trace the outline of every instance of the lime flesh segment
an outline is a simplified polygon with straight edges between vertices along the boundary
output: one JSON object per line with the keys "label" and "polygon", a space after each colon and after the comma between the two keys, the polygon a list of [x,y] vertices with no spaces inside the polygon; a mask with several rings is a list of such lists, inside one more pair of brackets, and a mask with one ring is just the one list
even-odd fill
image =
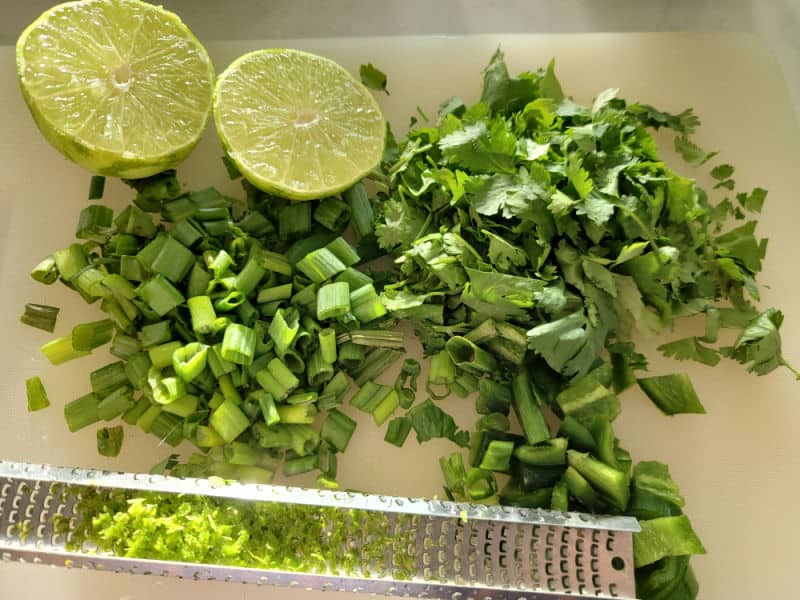
{"label": "lime flesh segment", "polygon": [[296,200],[321,198],[347,189],[362,178],[379,163],[384,148],[385,122],[376,101],[368,90],[340,65],[326,58],[293,49],[270,49],[252,52],[239,58],[220,75],[215,89],[214,116],[218,133],[227,153],[245,177],[260,189]]}
{"label": "lime flesh segment", "polygon": [[58,150],[77,163],[95,173],[130,178],[144,177],[175,166],[187,156],[199,140],[208,120],[213,92],[214,70],[205,49],[175,14],[138,0],[84,0],[58,5],[45,12],[24,31],[16,43],[17,72],[23,95],[42,133]]}

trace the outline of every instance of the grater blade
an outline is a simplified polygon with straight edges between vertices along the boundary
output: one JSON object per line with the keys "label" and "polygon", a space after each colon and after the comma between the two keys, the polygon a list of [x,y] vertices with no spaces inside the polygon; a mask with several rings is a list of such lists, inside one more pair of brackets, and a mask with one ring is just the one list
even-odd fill
{"label": "grater blade", "polygon": [[[491,506],[270,485],[232,483],[220,486],[204,479],[189,479],[0,461],[0,557],[4,560],[201,580],[216,580],[389,595],[458,600],[563,600],[570,598],[635,598],[632,534],[640,529],[636,520],[628,517],[607,517],[511,507]],[[344,575],[334,570],[312,573],[119,557],[84,547],[75,550],[68,547],[69,532],[55,531],[53,516],[59,515],[74,526],[80,510],[80,497],[88,489],[129,490],[132,496],[143,492],[201,495],[232,501],[279,502],[341,511],[348,519],[348,545],[356,549],[367,543],[358,527],[360,515],[383,513],[388,533],[409,543],[386,545],[385,564],[376,565],[373,558]],[[412,565],[411,579],[392,579],[394,564]]]}

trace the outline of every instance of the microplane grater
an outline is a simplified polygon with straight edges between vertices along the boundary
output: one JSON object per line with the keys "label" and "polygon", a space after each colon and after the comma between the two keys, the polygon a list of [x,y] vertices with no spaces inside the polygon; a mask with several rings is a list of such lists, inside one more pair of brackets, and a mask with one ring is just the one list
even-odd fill
{"label": "microplane grater", "polygon": [[[0,557],[5,561],[17,561],[118,572],[157,575],[198,580],[216,580],[412,597],[458,600],[563,600],[574,598],[635,598],[632,534],[640,529],[635,519],[461,503],[271,485],[230,483],[222,486],[205,479],[191,479],[0,461]],[[74,525],[76,504],[85,488],[200,495],[232,500],[291,503],[313,507],[329,507],[353,515],[363,510],[387,514],[388,533],[397,534],[400,527],[412,528],[403,564],[414,564],[412,576],[405,581],[388,576],[368,577],[364,573],[375,573],[374,565],[361,565],[345,577],[337,572],[309,573],[154,560],[122,558],[88,548],[77,550],[67,548],[68,532],[55,531],[53,515],[60,515]],[[384,573],[391,573],[397,549],[387,548]],[[354,516],[348,543],[359,545],[359,530]]]}

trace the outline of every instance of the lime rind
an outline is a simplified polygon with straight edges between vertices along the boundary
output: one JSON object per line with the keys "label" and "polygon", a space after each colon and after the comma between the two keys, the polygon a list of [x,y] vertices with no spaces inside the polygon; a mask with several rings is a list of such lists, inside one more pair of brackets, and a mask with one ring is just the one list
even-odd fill
{"label": "lime rind", "polygon": [[[23,31],[16,44],[17,75],[24,98],[40,131],[55,148],[74,162],[95,173],[128,178],[140,178],[174,167],[189,155],[201,138],[211,110],[214,70],[207,52],[178,16],[173,13],[138,0],[81,0],[55,6],[44,13]],[[120,84],[116,79],[120,67],[129,79]]]}
{"label": "lime rind", "polygon": [[242,174],[257,187],[268,192],[296,200],[320,198],[341,192],[359,181],[380,162],[385,142],[385,122],[375,98],[348,70],[330,59],[295,49],[266,49],[248,53],[235,60],[218,78],[214,93],[213,109],[216,128],[224,149]]}

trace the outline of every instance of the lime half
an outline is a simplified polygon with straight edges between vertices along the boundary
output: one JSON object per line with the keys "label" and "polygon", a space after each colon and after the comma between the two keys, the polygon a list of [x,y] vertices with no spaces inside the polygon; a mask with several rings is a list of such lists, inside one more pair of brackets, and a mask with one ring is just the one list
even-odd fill
{"label": "lime half", "polygon": [[361,179],[379,163],[384,148],[385,123],[379,107],[370,92],[345,69],[331,60],[302,51],[287,49],[271,49],[252,52],[237,59],[218,78],[214,96],[214,117],[219,136],[229,156],[248,180],[263,190],[296,200],[320,198],[342,191]]}
{"label": "lime half", "polygon": [[95,173],[128,178],[144,177],[175,166],[188,155],[198,141],[207,123],[213,93],[214,71],[205,49],[175,14],[138,0],[83,0],[58,5],[45,12],[21,34],[16,47],[17,72],[24,97],[38,126],[47,139],[64,155]]}

